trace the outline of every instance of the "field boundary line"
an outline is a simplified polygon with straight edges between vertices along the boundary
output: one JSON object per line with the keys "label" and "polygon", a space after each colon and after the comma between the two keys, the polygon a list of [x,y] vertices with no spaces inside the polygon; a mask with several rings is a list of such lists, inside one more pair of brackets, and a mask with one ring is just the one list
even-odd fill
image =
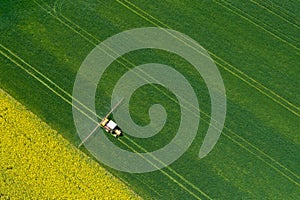
{"label": "field boundary line", "polygon": [[[268,97],[288,110],[297,116],[300,117],[300,113],[296,112],[300,111],[300,107],[298,107],[279,95],[273,91],[257,81],[253,78],[243,72],[226,61],[219,57],[215,54],[208,50],[207,51],[208,53],[222,62],[233,69],[235,71],[233,71],[220,63],[214,60],[214,62],[230,73],[243,81],[252,87]],[[159,25],[141,14],[131,8],[119,0],[116,1],[121,4],[128,9],[137,15],[141,17],[147,21],[158,27],[160,27]],[[142,12],[158,22],[167,28],[172,29],[171,27],[165,24],[145,11],[141,9],[127,0],[124,0]],[[295,111],[291,108],[289,106],[293,107],[298,111],[296,111]],[[275,96],[273,98],[270,94],[266,93],[268,92],[270,93]],[[192,46],[182,41],[186,44],[192,48],[194,48]],[[289,105],[290,106],[285,105],[284,103],[280,102],[282,101]],[[263,89],[258,88],[258,87],[259,86],[263,88]],[[275,99],[275,97],[276,97],[280,100]],[[264,91],[262,90],[266,90],[267,92]],[[202,55],[202,52],[198,52],[201,53]],[[250,81],[246,80],[249,79]],[[252,81],[253,83],[249,82]],[[257,86],[255,84],[259,85]]]}
{"label": "field boundary line", "polygon": [[[78,34],[78,31],[77,31],[73,28],[68,25],[67,27],[71,28],[71,30],[76,31]],[[55,16],[50,13],[53,17],[57,18],[59,17]],[[60,18],[59,21],[65,24]],[[234,133],[235,135],[239,135],[237,134],[232,131],[232,133]],[[49,15],[49,12],[48,11],[44,9],[44,10],[48,12]],[[82,35],[81,32],[79,35],[83,36]],[[96,45],[93,43],[92,43],[92,44]],[[121,63],[121,64],[125,65],[122,63]],[[206,114],[208,116],[205,112],[204,114]],[[276,162],[280,163],[277,161],[276,161]],[[83,37],[86,38],[88,37]],[[256,148],[258,149],[257,146]],[[90,41],[89,39],[88,41]],[[81,29],[82,29],[82,28],[81,27]],[[94,36],[94,38],[95,38],[95,37]],[[216,127],[215,126],[215,128],[216,128]],[[244,138],[244,140],[245,140],[245,139]],[[250,144],[251,144],[251,143],[250,142]],[[265,153],[264,152],[264,154],[265,154]],[[267,154],[266,153],[266,155],[267,155]],[[271,157],[270,156],[270,158],[271,158]],[[274,158],[274,160],[275,160],[275,159]],[[282,166],[283,166],[283,165],[282,164]],[[287,168],[286,167],[286,169],[287,169]],[[282,173],[283,173],[283,172],[282,171]]]}

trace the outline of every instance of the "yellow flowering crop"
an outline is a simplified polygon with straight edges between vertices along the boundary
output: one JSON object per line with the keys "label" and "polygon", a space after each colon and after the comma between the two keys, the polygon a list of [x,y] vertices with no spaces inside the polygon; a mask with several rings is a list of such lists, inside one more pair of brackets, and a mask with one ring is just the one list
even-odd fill
{"label": "yellow flowering crop", "polygon": [[76,148],[55,131],[3,91],[0,88],[0,199],[101,199],[138,199],[140,198],[125,185]]}

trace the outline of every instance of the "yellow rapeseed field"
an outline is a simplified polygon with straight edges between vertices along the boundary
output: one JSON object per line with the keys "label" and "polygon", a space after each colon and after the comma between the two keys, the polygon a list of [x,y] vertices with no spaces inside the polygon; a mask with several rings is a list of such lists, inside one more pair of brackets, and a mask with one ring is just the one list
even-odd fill
{"label": "yellow rapeseed field", "polygon": [[0,199],[138,199],[140,198],[124,184],[114,177],[70,143],[36,116],[2,90],[0,88]]}

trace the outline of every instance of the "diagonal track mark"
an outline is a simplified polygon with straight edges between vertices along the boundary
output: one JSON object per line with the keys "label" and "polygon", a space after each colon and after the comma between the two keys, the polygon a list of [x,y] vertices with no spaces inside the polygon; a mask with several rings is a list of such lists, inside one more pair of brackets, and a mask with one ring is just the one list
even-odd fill
{"label": "diagonal track mark", "polygon": [[[265,95],[291,112],[297,116],[300,117],[300,107],[298,107],[276,93],[257,81],[253,78],[243,72],[226,61],[219,57],[215,54],[208,50],[206,51],[213,57],[222,62],[215,61],[216,65],[217,64],[233,75],[235,76],[250,86],[254,88],[264,95]],[[149,22],[158,27],[160,27],[159,23],[160,24],[164,27],[171,29],[173,29],[172,28],[151,15],[145,11],[141,9],[132,3],[126,0],[123,0],[132,6],[136,9],[138,9],[139,10],[137,11],[135,10],[119,0],[116,1],[118,2],[131,11],[142,18]],[[191,48],[195,48],[190,44],[187,44],[187,43],[183,41],[183,43],[191,47]],[[138,11],[144,13],[142,14],[138,12]],[[157,21],[158,23],[154,22],[153,20]],[[147,16],[151,18],[151,19],[147,18]],[[221,64],[225,62],[225,65]],[[201,53],[203,52],[198,52]]]}
{"label": "diagonal track mark", "polygon": [[[294,175],[296,175],[296,177],[298,177],[297,175],[287,168],[285,167],[277,161],[269,156],[258,148],[256,147],[252,144],[246,140],[244,139],[241,140],[245,142],[250,146],[255,149],[259,152],[263,154],[264,156],[269,158],[269,159],[273,161],[279,166],[285,170],[289,172]],[[225,127],[223,128],[227,129],[230,132],[237,136],[238,137],[243,138],[229,129]],[[72,23],[76,25],[77,27],[78,28],[82,30],[86,33],[89,33],[83,29],[79,26],[72,22]],[[209,117],[210,116],[205,113],[200,111],[200,112],[205,114],[209,119]],[[63,21],[56,16],[53,17],[60,19],[58,20],[61,21],[61,22]],[[235,140],[237,144],[241,144],[239,142]],[[97,38],[93,37],[95,39],[98,41],[100,41]],[[72,28],[71,26],[72,30],[75,30]],[[70,20],[67,21],[71,22]],[[69,24],[68,27],[70,28]],[[94,43],[91,44],[95,45]],[[81,32],[80,35],[82,35]],[[90,36],[92,35],[90,34],[89,34]],[[125,65],[122,63],[121,63],[121,64]],[[281,172],[281,173],[285,174],[282,172]],[[75,31],[77,32],[76,29]],[[88,37],[83,37],[86,38]]]}
{"label": "diagonal track mark", "polygon": [[[48,84],[36,75],[28,70],[2,50],[0,50],[0,54],[1,54],[13,63],[19,67],[39,82],[55,94],[61,98],[67,103],[73,106],[72,101],[66,98],[54,89]],[[174,177],[169,174],[161,169],[157,169],[161,172],[180,187],[186,191],[197,199],[201,199],[201,198],[191,191],[181,183],[177,181]],[[33,71],[38,72],[35,68],[15,54],[11,54],[14,56],[26,65],[31,67],[29,68],[34,69],[36,70]],[[76,109],[86,116],[96,124],[100,123],[96,121],[83,111],[79,108],[75,106]],[[211,199],[207,194],[195,186],[193,185],[191,185],[193,188],[196,187],[199,192],[204,196],[209,199]],[[14,53],[1,44],[0,43],[0,47],[10,52],[10,53]],[[122,141],[123,144],[127,146],[131,149],[137,152],[134,148],[127,144]],[[139,156],[141,156],[147,161],[155,167],[157,168],[157,166],[156,166],[141,155]],[[98,114],[93,113],[97,118],[102,119],[101,118]],[[179,173],[174,174],[180,177],[179,178],[183,177]],[[43,78],[47,77],[45,75],[40,72],[38,73],[42,74]],[[188,186],[189,185],[193,183],[187,182]],[[81,102],[77,101],[83,106],[84,106]],[[46,81],[51,80],[47,78]],[[176,171],[172,169],[173,172],[177,172]],[[54,83],[53,81],[50,82]]]}

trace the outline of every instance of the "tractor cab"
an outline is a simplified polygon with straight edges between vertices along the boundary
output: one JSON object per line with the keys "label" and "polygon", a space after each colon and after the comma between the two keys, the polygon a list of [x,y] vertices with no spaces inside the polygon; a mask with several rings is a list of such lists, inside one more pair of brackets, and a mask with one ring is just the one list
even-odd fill
{"label": "tractor cab", "polygon": [[123,135],[122,132],[122,131],[115,122],[107,118],[105,118],[100,122],[100,126],[107,132],[111,133],[114,137],[118,137]]}
{"label": "tractor cab", "polygon": [[99,126],[101,127],[107,132],[111,133],[114,137],[119,138],[117,137],[123,136],[123,132],[122,131],[116,123],[112,120],[108,119],[108,117],[120,104],[123,100],[124,98],[120,100],[110,111],[103,119],[91,132],[87,137],[85,137],[79,145],[78,148],[84,144],[96,131],[99,127]]}

